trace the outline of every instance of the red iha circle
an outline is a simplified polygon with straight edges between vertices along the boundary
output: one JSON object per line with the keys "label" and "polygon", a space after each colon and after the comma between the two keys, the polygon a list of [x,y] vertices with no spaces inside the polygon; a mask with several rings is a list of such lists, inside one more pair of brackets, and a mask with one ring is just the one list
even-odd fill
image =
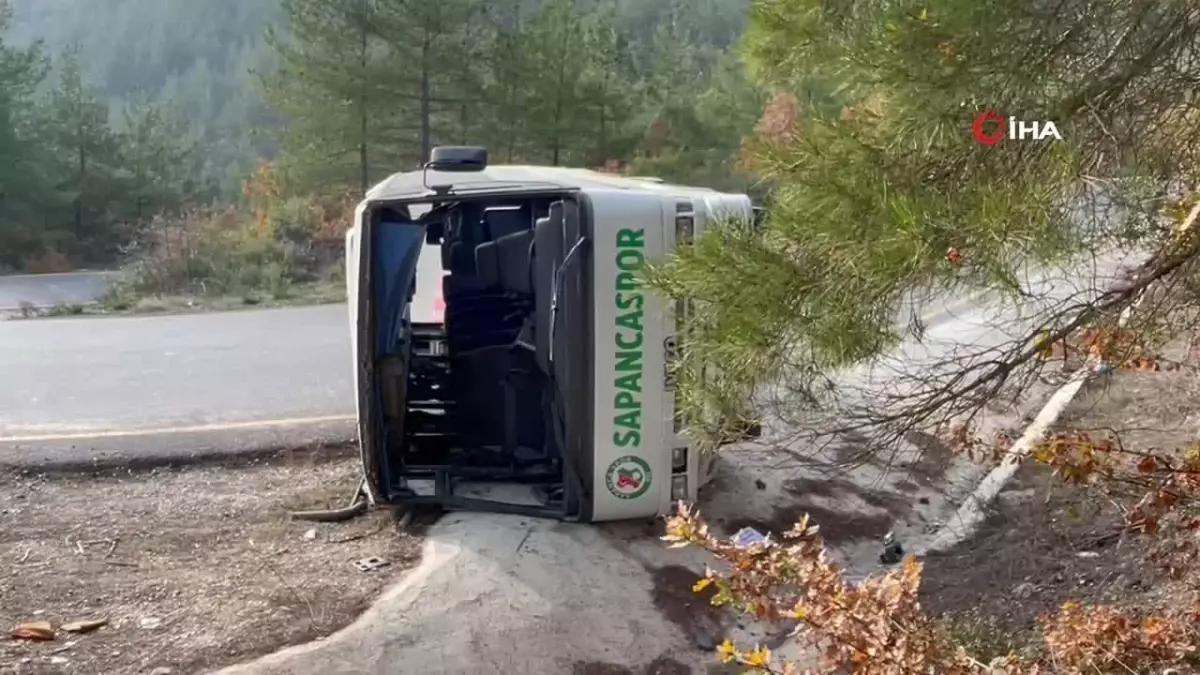
{"label": "red iha circle", "polygon": [[[985,145],[994,145],[1000,142],[1007,134],[1007,122],[1005,117],[994,111],[985,111],[977,116],[974,121],[972,127],[974,138],[979,142]],[[996,124],[995,130],[989,134],[986,130],[986,126],[990,121]]]}

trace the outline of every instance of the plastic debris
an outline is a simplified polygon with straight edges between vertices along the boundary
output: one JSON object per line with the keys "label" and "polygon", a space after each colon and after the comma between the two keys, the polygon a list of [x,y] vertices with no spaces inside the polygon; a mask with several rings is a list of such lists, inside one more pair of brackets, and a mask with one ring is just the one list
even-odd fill
{"label": "plastic debris", "polygon": [[736,547],[745,549],[755,545],[762,544],[766,545],[770,543],[769,536],[765,535],[750,527],[744,527],[733,536],[732,540]]}
{"label": "plastic debris", "polygon": [[108,619],[94,619],[92,620],[84,620],[69,622],[61,626],[62,631],[70,633],[85,633],[90,632],[104,626],[108,623]]}
{"label": "plastic debris", "polygon": [[369,572],[377,570],[388,565],[388,561],[378,557],[373,556],[355,561],[354,565],[360,572]]}
{"label": "plastic debris", "polygon": [[895,536],[893,532],[889,531],[883,538],[883,551],[880,556],[881,563],[889,565],[899,563],[903,558],[904,552],[902,544]]}
{"label": "plastic debris", "polygon": [[51,624],[47,621],[37,621],[22,623],[14,627],[10,633],[11,638],[20,640],[39,641],[51,641],[55,639],[55,632]]}

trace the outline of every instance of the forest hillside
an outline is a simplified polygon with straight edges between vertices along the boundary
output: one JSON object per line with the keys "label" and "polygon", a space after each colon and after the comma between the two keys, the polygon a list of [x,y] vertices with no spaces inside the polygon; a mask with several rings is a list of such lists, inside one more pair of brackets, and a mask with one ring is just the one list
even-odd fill
{"label": "forest hillside", "polygon": [[248,177],[258,176],[258,191],[293,196],[361,189],[392,172],[415,167],[433,144],[470,143],[488,146],[496,160],[617,168],[712,185],[746,187],[733,167],[743,138],[762,113],[762,96],[748,81],[735,51],[747,18],[749,0],[447,0],[435,4],[407,0],[0,0],[5,19],[0,57],[15,65],[4,72],[10,134],[0,139],[33,170],[0,177],[10,195],[21,184],[22,199],[6,201],[0,233],[0,263],[14,269],[50,252],[81,262],[116,261],[152,217],[200,205],[246,203]]}

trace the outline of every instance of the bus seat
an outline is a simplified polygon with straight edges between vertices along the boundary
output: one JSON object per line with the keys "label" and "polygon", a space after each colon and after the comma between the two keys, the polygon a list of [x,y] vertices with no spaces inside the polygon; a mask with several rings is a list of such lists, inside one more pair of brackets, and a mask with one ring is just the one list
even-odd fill
{"label": "bus seat", "polygon": [[505,291],[525,295],[532,293],[531,282],[531,261],[530,256],[534,235],[534,231],[526,229],[500,238],[494,242],[498,264],[499,284]]}
{"label": "bus seat", "polygon": [[498,256],[498,248],[496,242],[486,242],[475,247],[474,254],[476,271],[481,283],[485,287],[494,287],[500,285],[500,262]]}
{"label": "bus seat", "polygon": [[525,209],[503,209],[485,210],[483,218],[489,238],[494,241],[509,235],[530,230],[530,223],[528,214]]}
{"label": "bus seat", "polygon": [[466,242],[460,240],[451,245],[450,260],[452,273],[469,276],[476,273],[476,266],[475,249]]}

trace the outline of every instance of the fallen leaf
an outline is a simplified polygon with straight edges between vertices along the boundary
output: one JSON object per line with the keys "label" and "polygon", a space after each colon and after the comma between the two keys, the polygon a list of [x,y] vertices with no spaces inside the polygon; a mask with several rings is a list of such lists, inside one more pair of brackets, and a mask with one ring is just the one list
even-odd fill
{"label": "fallen leaf", "polygon": [[51,641],[55,639],[55,632],[49,622],[45,621],[38,621],[19,624],[11,631],[10,636],[14,639],[37,641]]}
{"label": "fallen leaf", "polygon": [[90,632],[108,624],[108,619],[94,619],[92,620],[83,620],[70,622],[62,625],[61,630],[71,633],[85,633]]}

